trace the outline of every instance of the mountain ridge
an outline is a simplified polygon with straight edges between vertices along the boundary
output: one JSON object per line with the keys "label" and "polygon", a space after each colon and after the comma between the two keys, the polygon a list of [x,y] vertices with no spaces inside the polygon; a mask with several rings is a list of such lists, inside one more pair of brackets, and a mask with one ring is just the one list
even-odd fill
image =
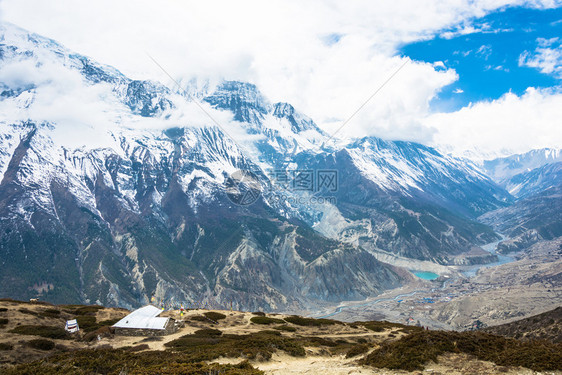
{"label": "mountain ridge", "polygon": [[[399,255],[451,265],[456,255],[500,238],[490,228],[475,221],[478,214],[510,204],[512,197],[472,165],[416,143],[367,138],[340,146],[325,146],[329,138],[313,121],[286,103],[270,103],[253,84],[225,80],[200,100],[227,128],[196,119],[187,108],[189,98],[154,81],[131,80],[116,70],[65,49],[56,42],[4,25],[0,49],[0,69],[25,62],[32,70],[55,66],[76,79],[68,93],[65,85],[56,92],[62,97],[77,96],[97,103],[91,119],[84,114],[70,120],[41,119],[45,88],[62,83],[53,78],[31,82],[1,82],[0,108],[8,109],[0,120],[2,188],[0,192],[0,218],[3,230],[0,239],[0,251],[5,258],[0,276],[7,295],[32,297],[38,294],[30,285],[52,285],[44,294],[53,298],[127,306],[143,304],[153,296],[164,299],[230,301],[237,308],[276,310],[302,308],[318,303],[365,298],[410,281],[410,272],[378,261],[369,251],[381,248]],[[237,204],[227,186],[238,171],[252,171],[259,193],[252,205]],[[318,172],[331,172],[336,185],[318,187]],[[225,130],[243,130],[247,136],[231,138]],[[23,113],[39,117],[21,119]]]}

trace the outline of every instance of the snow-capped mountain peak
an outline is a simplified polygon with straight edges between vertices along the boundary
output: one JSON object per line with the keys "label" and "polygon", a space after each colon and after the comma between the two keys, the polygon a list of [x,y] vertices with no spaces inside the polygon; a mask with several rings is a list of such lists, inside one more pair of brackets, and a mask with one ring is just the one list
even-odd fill
{"label": "snow-capped mountain peak", "polygon": [[[30,294],[29,282],[54,284],[53,299],[132,305],[144,302],[154,293],[163,298],[237,300],[238,308],[269,309],[310,304],[319,299],[364,298],[400,284],[405,279],[391,267],[376,260],[371,252],[379,249],[419,259],[448,263],[455,255],[498,237],[491,230],[472,221],[476,215],[504,205],[511,197],[470,164],[417,143],[380,140],[374,136],[347,143],[338,139],[331,148],[322,147],[330,138],[308,117],[288,103],[271,103],[254,84],[228,80],[189,96],[156,82],[130,79],[114,69],[67,49],[53,41],[8,25],[1,28],[0,64],[0,224],[6,229],[0,238],[0,255],[11,267],[0,267],[0,282],[12,285],[16,293]],[[247,196],[241,171],[251,172],[254,184],[252,200],[237,200],[236,192]]]}

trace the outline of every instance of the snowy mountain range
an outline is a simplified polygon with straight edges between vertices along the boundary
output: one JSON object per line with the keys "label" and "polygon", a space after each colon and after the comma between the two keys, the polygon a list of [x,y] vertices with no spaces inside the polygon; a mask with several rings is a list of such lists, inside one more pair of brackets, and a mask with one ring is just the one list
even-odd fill
{"label": "snowy mountain range", "polygon": [[2,23],[0,33],[0,295],[129,306],[147,303],[153,296],[159,300],[229,304],[238,309],[293,310],[328,301],[362,299],[411,281],[409,271],[377,260],[380,251],[418,260],[454,265],[457,256],[500,238],[491,226],[475,221],[480,215],[510,205],[515,199],[500,182],[536,164],[520,160],[521,171],[505,160],[484,165],[496,182],[473,164],[420,144],[367,137],[347,142],[332,138],[289,103],[270,103],[253,84],[226,80],[214,87],[171,89],[158,82],[130,79],[117,70],[70,51],[54,41]]}
{"label": "snowy mountain range", "polygon": [[524,198],[540,192],[551,186],[556,186],[562,184],[562,150],[558,149],[541,149],[539,150],[533,150],[523,154],[518,154],[507,157],[490,160],[484,162],[483,167],[487,174],[503,187],[511,194],[518,198]]}

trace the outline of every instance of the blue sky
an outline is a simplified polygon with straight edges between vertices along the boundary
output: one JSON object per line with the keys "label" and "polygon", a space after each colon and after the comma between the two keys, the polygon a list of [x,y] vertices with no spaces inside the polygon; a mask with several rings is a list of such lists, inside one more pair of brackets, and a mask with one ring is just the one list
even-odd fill
{"label": "blue sky", "polygon": [[[560,72],[541,72],[540,67],[531,67],[524,63],[532,59],[538,47],[560,52],[560,44],[562,37],[562,8],[541,10],[517,7],[497,11],[474,21],[469,25],[478,31],[463,35],[463,25],[445,30],[433,39],[400,46],[400,53],[418,61],[434,63],[442,61],[445,68],[453,68],[460,78],[451,85],[445,86],[431,102],[432,110],[441,112],[458,110],[472,102],[497,99],[507,92],[512,92],[517,95],[522,95],[528,87],[545,88],[560,86]],[[469,28],[466,32],[475,31]],[[522,55],[527,58],[521,61]]]}

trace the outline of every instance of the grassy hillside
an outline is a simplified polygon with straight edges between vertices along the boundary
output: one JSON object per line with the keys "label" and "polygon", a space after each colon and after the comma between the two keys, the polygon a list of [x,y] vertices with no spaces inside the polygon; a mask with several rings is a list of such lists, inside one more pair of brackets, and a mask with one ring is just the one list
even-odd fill
{"label": "grassy hillside", "polygon": [[[346,323],[334,320],[255,312],[190,310],[182,317],[178,311],[165,311],[161,315],[183,320],[185,324],[178,332],[162,337],[123,336],[116,335],[110,325],[127,314],[126,310],[95,306],[35,304],[0,299],[0,372],[7,375],[25,374],[255,374],[284,372],[321,374],[326,373],[346,374],[351,371],[381,373],[399,370],[407,371],[422,370],[428,366],[442,366],[444,373],[481,373],[484,365],[492,373],[501,372],[519,374],[525,368],[538,371],[551,370],[562,370],[562,344],[545,341],[526,341],[480,332],[460,332],[426,331],[420,328],[382,321]],[[65,319],[77,318],[82,330],[76,334],[68,334],[63,330]]]}

